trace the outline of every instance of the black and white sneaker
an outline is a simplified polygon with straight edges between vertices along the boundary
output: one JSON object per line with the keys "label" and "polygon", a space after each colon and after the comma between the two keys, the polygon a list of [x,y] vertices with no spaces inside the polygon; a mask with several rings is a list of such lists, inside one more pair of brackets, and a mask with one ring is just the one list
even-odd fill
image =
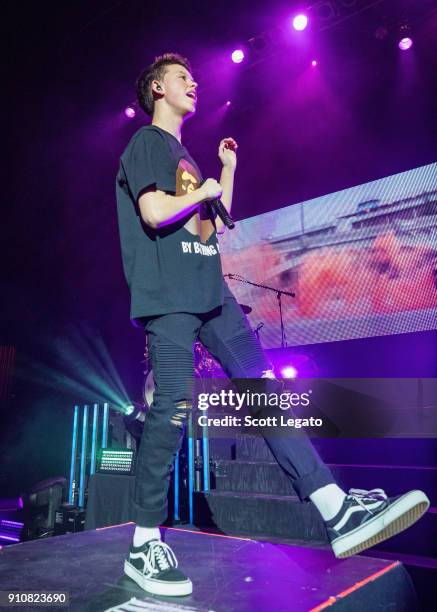
{"label": "black and white sneaker", "polygon": [[351,489],[346,497],[338,514],[332,519],[325,522],[332,547],[336,558],[343,558],[352,556],[397,534],[411,526],[428,510],[430,503],[425,493],[419,490],[414,490],[397,497],[389,498],[382,489],[375,489],[368,491],[357,489]]}
{"label": "black and white sneaker", "polygon": [[158,539],[154,539],[137,548],[131,545],[128,557],[125,561],[124,568],[124,573],[137,583],[140,587],[149,592],[157,595],[170,596],[180,596],[192,594],[192,582],[177,568],[178,564],[176,557],[170,546]]}

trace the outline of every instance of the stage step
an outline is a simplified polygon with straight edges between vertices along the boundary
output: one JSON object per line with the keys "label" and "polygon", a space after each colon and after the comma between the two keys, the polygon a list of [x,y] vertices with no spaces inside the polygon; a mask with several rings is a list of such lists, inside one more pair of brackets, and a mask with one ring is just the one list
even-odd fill
{"label": "stage step", "polygon": [[[312,504],[303,503],[295,496],[276,495],[268,494],[211,490],[212,491],[195,494],[195,523],[200,527],[215,526],[225,533],[255,536],[261,533],[276,537],[282,537],[312,543],[327,542],[326,532],[320,515]],[[409,529],[379,545],[376,549],[400,553],[428,556],[436,556],[437,532],[437,508],[431,508],[424,517]]]}
{"label": "stage step", "polygon": [[[326,463],[341,464],[353,464],[419,466],[437,466],[437,446],[434,439],[396,439],[392,438],[378,439],[342,439],[313,439],[312,442]],[[273,462],[274,458],[262,436],[258,435],[238,434],[235,440],[235,456],[236,460],[262,461]]]}
{"label": "stage step", "polygon": [[406,466],[437,466],[437,445],[434,438],[425,439],[409,438],[374,438],[338,439],[320,438],[312,441],[326,463],[343,464],[401,465]]}
{"label": "stage step", "polygon": [[327,543],[326,531],[323,522],[314,506],[310,504],[303,504],[296,496],[279,496],[238,492],[231,492],[212,490],[208,492],[195,494],[195,524],[201,527],[216,527],[224,533],[228,534],[249,535],[254,537],[258,534],[267,534],[274,537],[279,537],[313,543]]}
{"label": "stage step", "polygon": [[[346,464],[341,465],[331,464],[329,466],[338,482],[346,491],[352,488],[370,489],[375,488],[382,488],[391,496],[398,495],[409,489],[419,489],[425,491],[433,506],[437,506],[437,469],[423,466],[401,466]],[[215,489],[222,490],[261,493],[277,495],[296,495],[290,480],[276,462],[232,460],[214,460]]]}
{"label": "stage step", "polygon": [[437,559],[433,558],[406,554],[402,554],[372,549],[363,553],[360,556],[390,560],[395,561],[400,561],[407,570],[413,581],[419,600],[421,610],[426,611],[435,609],[436,596],[437,592]]}

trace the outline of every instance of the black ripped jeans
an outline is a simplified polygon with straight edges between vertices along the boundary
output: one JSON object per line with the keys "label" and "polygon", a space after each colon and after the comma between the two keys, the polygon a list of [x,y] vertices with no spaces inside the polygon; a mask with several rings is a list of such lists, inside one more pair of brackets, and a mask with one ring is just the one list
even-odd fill
{"label": "black ripped jeans", "polygon": [[[260,378],[271,366],[240,307],[234,297],[226,297],[223,306],[207,314],[174,313],[148,319],[145,329],[148,335],[149,355],[153,371],[155,387],[153,403],[147,415],[137,460],[135,484],[132,502],[132,518],[141,527],[158,527],[167,518],[167,497],[170,478],[174,460],[182,442],[184,421],[191,403],[191,394],[194,371],[193,345],[197,337],[219,362],[228,376],[232,378]],[[307,437],[303,435],[292,438],[269,434],[269,429],[265,428],[263,435],[274,456],[291,481],[299,497],[303,500],[316,490],[335,481],[330,471],[320,458]]]}

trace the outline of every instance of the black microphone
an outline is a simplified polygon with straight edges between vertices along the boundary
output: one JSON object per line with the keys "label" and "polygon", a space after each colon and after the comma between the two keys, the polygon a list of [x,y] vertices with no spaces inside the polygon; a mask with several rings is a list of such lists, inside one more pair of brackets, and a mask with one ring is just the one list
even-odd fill
{"label": "black microphone", "polygon": [[[224,205],[218,197],[217,199],[208,200],[211,207],[216,211],[217,215],[228,229],[233,229],[235,226],[235,224]],[[203,185],[204,181],[200,184]]]}
{"label": "black microphone", "polygon": [[210,204],[224,224],[228,229],[233,229],[235,226],[235,224],[221,200],[219,198],[210,201]]}

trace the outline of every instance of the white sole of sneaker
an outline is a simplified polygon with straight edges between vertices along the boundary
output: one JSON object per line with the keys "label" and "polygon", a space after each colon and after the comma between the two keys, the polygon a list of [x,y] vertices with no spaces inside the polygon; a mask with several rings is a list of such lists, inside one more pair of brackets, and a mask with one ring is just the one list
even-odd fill
{"label": "white sole of sneaker", "polygon": [[191,581],[188,577],[186,581],[174,583],[155,580],[147,577],[134,567],[129,561],[125,560],[124,567],[124,573],[133,580],[144,590],[152,594],[166,596],[182,596],[192,594],[193,586]]}
{"label": "white sole of sneaker", "polygon": [[416,490],[407,493],[401,497],[384,511],[367,522],[363,525],[344,535],[337,538],[331,543],[334,553],[337,558],[345,558],[359,553],[401,532],[409,527],[419,520],[428,509],[430,505],[429,499],[422,491]]}

